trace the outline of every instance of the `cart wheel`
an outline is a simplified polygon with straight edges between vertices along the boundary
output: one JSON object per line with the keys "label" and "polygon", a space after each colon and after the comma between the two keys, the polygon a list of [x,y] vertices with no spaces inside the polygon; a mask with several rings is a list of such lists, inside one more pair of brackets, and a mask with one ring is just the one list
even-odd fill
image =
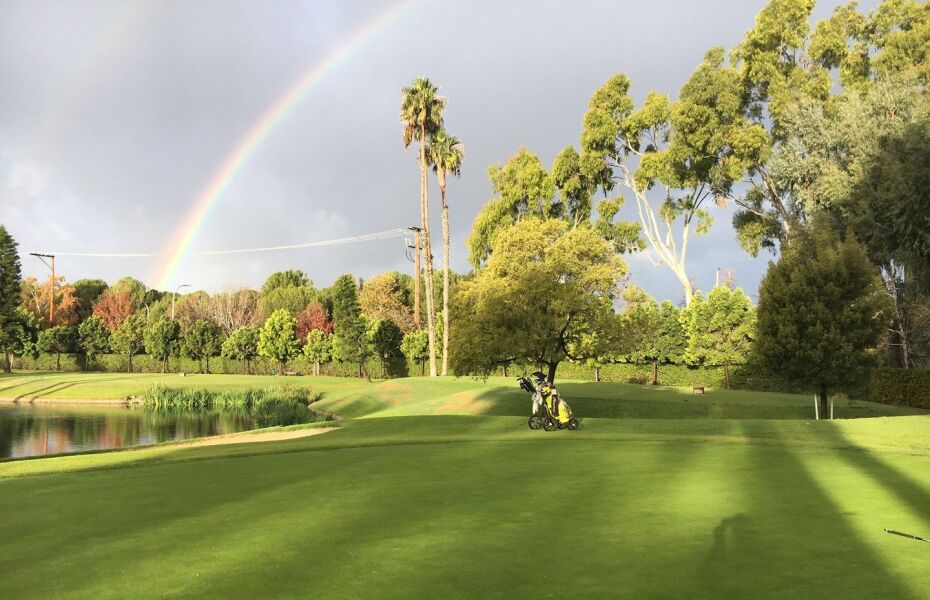
{"label": "cart wheel", "polygon": [[571,418],[568,423],[567,426],[569,430],[577,430],[579,427],[579,423],[577,419],[573,418]]}
{"label": "cart wheel", "polygon": [[557,429],[558,425],[555,421],[551,419],[547,419],[545,422],[544,427],[545,431],[553,431]]}
{"label": "cart wheel", "polygon": [[529,417],[528,421],[528,425],[531,430],[537,430],[543,427],[543,418],[536,415],[534,415]]}

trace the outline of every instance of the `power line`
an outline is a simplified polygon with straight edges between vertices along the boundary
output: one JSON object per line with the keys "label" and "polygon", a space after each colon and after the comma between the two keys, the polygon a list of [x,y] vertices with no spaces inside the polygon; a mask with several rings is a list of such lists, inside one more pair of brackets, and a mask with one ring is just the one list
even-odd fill
{"label": "power line", "polygon": [[[265,252],[278,251],[345,244],[368,241],[401,237],[407,234],[408,228],[398,228],[389,230],[373,233],[328,240],[277,246],[237,249],[194,252],[190,255],[199,256],[213,256]],[[156,253],[100,253],[78,252],[42,252],[42,254],[53,254],[57,256],[102,258],[148,258],[160,256]]]}

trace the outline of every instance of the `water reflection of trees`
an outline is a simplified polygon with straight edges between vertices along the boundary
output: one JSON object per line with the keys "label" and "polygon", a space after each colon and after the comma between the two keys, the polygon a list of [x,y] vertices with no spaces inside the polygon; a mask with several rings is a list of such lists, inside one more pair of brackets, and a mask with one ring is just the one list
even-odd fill
{"label": "water reflection of trees", "polygon": [[0,407],[0,458],[32,456],[96,449],[108,449],[238,432],[256,428],[256,418],[243,411],[197,411],[177,409],[139,409],[91,408],[79,410],[42,407]]}

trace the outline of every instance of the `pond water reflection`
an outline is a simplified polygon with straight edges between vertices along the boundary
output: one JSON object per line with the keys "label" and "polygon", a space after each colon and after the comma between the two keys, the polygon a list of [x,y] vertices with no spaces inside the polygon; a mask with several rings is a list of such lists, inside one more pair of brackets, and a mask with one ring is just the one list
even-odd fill
{"label": "pond water reflection", "polygon": [[259,424],[250,414],[241,412],[159,409],[155,410],[137,407],[56,405],[34,405],[0,404],[0,459],[47,455],[152,444],[160,442],[234,433],[257,428]]}

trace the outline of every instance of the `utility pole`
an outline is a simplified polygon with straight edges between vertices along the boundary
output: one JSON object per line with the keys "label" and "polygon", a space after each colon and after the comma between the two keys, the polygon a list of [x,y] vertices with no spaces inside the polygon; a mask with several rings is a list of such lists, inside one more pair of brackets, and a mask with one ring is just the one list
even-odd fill
{"label": "utility pole", "polygon": [[[54,295],[55,291],[55,256],[50,254],[32,253],[29,254],[40,259],[51,270],[50,289],[49,324],[51,327],[54,323],[54,313],[55,299]],[[45,260],[46,258],[50,259],[50,263]]]}
{"label": "utility pole", "polygon": [[420,262],[421,258],[420,254],[421,234],[422,229],[418,227],[410,227],[409,230],[413,232],[414,236],[414,324],[418,329],[420,326]]}

